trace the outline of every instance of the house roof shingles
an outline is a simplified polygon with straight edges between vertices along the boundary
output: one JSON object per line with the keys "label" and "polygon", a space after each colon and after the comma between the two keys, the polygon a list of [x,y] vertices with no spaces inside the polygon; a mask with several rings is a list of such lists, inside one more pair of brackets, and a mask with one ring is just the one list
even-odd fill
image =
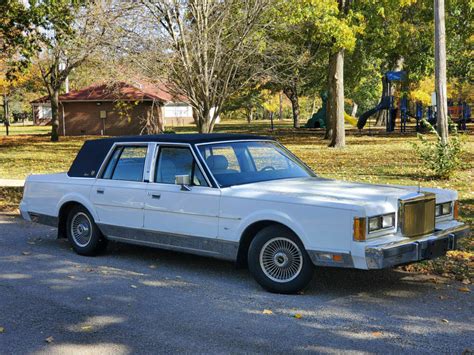
{"label": "house roof shingles", "polygon": [[[78,90],[71,91],[68,93],[59,96],[59,102],[82,101],[115,101],[119,100],[142,101],[151,101],[156,100],[164,103],[174,101],[186,101],[181,97],[175,98],[167,89],[165,85],[155,86],[148,84],[139,85],[140,87],[122,82],[118,83],[112,84],[97,84]],[[32,101],[30,103],[43,103],[49,101],[48,97],[45,96]]]}

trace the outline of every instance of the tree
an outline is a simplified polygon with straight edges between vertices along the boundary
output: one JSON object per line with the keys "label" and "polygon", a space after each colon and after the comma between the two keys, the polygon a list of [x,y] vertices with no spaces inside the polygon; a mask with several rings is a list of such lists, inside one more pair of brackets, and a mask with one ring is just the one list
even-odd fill
{"label": "tree", "polygon": [[261,48],[259,31],[265,24],[265,12],[270,0],[228,0],[224,1],[208,0],[192,0],[183,2],[178,0],[142,0],[152,17],[161,25],[164,44],[168,50],[170,72],[168,76],[171,84],[170,90],[177,95],[185,96],[194,109],[198,130],[205,133],[212,132],[217,118],[231,95],[243,87],[257,75],[260,69],[256,60]]}
{"label": "tree", "polygon": [[115,6],[113,1],[91,2],[84,3],[68,0],[46,0],[36,4],[33,9],[41,18],[43,32],[37,39],[41,50],[37,52],[34,59],[40,70],[44,85],[51,103],[52,125],[51,140],[56,142],[59,138],[58,128],[59,124],[59,96],[61,88],[71,72],[82,65],[94,54],[104,49],[111,40],[106,35],[112,33],[111,28],[114,23],[121,14],[123,9],[120,4]]}
{"label": "tree", "polygon": [[325,46],[331,52],[330,57],[330,63],[327,70],[328,74],[329,97],[328,101],[329,121],[329,128],[332,129],[331,134],[332,138],[330,146],[340,147],[344,145],[344,107],[343,64],[344,50],[353,50],[356,42],[356,34],[360,32],[362,28],[359,23],[361,19],[360,15],[349,11],[350,0],[292,0],[294,1],[284,2],[283,8],[287,15],[288,21],[293,24],[299,24],[306,23],[312,27],[311,41],[317,46]]}

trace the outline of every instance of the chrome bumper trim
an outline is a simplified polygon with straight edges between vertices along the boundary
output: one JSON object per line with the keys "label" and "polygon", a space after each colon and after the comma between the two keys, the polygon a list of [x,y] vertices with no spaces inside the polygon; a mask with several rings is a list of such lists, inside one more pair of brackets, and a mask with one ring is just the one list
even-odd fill
{"label": "chrome bumper trim", "polygon": [[380,245],[365,247],[365,255],[368,269],[380,269],[413,262],[430,259],[445,255],[446,251],[456,249],[458,239],[468,236],[470,232],[470,227],[463,224],[450,228],[436,231],[430,235],[421,237],[415,240],[409,239],[399,242],[389,243]]}

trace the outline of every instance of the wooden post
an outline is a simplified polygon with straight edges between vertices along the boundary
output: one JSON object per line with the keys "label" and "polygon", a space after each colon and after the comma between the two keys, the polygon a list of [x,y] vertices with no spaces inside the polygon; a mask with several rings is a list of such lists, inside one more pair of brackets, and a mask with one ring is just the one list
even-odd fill
{"label": "wooden post", "polygon": [[436,94],[437,116],[437,130],[443,144],[447,144],[448,139],[447,90],[446,67],[446,44],[445,21],[445,0],[434,0],[435,33],[435,86]]}

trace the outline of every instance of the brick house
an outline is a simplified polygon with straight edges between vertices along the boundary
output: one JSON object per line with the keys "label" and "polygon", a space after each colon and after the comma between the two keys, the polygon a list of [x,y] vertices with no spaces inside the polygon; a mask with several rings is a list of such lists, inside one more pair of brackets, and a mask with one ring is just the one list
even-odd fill
{"label": "brick house", "polygon": [[[94,85],[59,96],[59,134],[64,135],[131,135],[143,133],[148,119],[152,118],[159,121],[161,126],[167,129],[194,123],[191,106],[182,99],[174,97],[163,88],[149,85],[133,85],[125,83],[116,83],[112,85],[102,84]],[[42,124],[51,119],[50,110],[50,104],[46,97],[32,101],[34,124]]]}

